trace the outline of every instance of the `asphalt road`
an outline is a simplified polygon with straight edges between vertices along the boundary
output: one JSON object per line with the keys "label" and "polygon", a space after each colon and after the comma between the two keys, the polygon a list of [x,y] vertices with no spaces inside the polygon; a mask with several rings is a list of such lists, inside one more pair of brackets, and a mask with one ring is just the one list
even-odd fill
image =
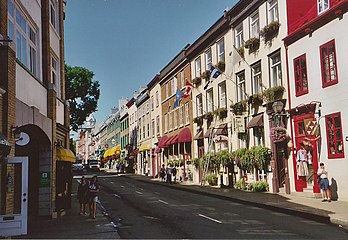
{"label": "asphalt road", "polygon": [[115,226],[121,238],[158,239],[172,238],[181,239],[348,239],[348,233],[343,229],[333,225],[320,223],[285,214],[215,198],[182,191],[158,185],[141,182],[126,177],[109,175],[111,176],[99,176],[99,182],[102,187],[100,194],[100,207],[110,222]]}

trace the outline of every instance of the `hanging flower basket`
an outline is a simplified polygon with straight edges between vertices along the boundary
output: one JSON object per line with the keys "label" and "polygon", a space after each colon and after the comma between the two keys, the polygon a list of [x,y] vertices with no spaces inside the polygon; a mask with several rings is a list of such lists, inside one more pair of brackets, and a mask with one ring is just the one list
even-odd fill
{"label": "hanging flower basket", "polygon": [[287,130],[285,128],[281,127],[274,127],[270,129],[270,136],[272,141],[276,143],[282,142],[285,141],[287,134]]}

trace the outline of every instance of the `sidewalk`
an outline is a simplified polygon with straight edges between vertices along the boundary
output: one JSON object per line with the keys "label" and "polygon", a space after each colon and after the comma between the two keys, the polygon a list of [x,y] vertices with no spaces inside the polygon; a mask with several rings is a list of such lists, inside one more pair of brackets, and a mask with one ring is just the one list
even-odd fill
{"label": "sidewalk", "polygon": [[297,216],[325,223],[331,223],[336,224],[348,229],[348,201],[343,201],[321,202],[321,199],[304,197],[293,194],[281,194],[252,192],[247,192],[231,188],[222,188],[206,186],[201,186],[188,183],[179,183],[171,184],[160,182],[161,180],[150,177],[140,175],[128,174],[122,174],[123,176],[150,183],[156,184],[160,184],[167,187],[179,189],[183,191],[193,192],[199,194],[215,197],[240,203],[254,206],[269,209],[275,211]]}
{"label": "sidewalk", "polygon": [[17,238],[24,239],[118,239],[120,238],[116,230],[112,224],[98,207],[96,219],[89,219],[88,215],[84,216],[79,215],[79,204],[76,197],[77,189],[78,185],[76,179],[72,179],[72,192],[71,209],[67,210],[65,215],[56,219],[36,219],[28,222],[28,235],[15,237]]}

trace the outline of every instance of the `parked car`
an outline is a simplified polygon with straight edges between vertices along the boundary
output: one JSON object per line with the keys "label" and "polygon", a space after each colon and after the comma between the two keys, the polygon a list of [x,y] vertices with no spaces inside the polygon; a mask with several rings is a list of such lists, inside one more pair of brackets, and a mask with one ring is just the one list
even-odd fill
{"label": "parked car", "polygon": [[76,162],[72,164],[72,171],[75,172],[79,172],[83,171],[84,167],[82,163],[83,162]]}
{"label": "parked car", "polygon": [[88,165],[88,169],[91,171],[98,171],[100,170],[100,166],[99,161],[95,160],[90,160],[92,161],[89,161]]}

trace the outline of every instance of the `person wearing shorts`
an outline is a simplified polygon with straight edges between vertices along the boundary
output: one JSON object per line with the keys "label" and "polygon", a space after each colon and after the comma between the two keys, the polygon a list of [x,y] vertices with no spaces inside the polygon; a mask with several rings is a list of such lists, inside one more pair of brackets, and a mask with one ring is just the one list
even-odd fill
{"label": "person wearing shorts", "polygon": [[331,202],[330,194],[329,183],[328,176],[328,172],[325,168],[324,163],[320,163],[320,166],[318,170],[318,178],[320,178],[318,182],[319,182],[320,188],[322,190],[323,196],[323,202],[327,202],[325,201]]}
{"label": "person wearing shorts", "polygon": [[96,217],[96,204],[98,200],[99,188],[100,188],[98,182],[97,176],[93,176],[91,181],[89,185],[89,189],[90,205],[90,218],[95,219]]}

